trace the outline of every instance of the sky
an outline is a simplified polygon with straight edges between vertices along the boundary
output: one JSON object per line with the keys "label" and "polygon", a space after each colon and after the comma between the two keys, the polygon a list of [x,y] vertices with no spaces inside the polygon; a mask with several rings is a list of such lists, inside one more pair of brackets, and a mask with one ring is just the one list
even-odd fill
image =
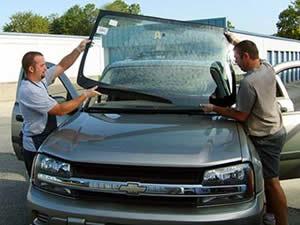
{"label": "sky", "polygon": [[[236,29],[255,33],[271,35],[277,32],[276,24],[278,21],[279,14],[291,4],[292,0],[250,0],[246,1],[238,0],[205,0],[124,0],[128,4],[138,3],[141,8],[141,13],[144,15],[158,17],[181,20],[191,20],[212,18],[221,17],[226,17],[234,25]],[[96,1],[78,0],[53,0],[49,1],[33,0],[4,0],[1,2],[0,15],[0,31],[2,31],[4,24],[9,23],[12,15],[19,12],[31,11],[42,16],[47,16],[54,13],[60,15],[76,4],[83,6],[89,3],[94,3],[99,9],[104,5],[113,1],[101,0]]]}

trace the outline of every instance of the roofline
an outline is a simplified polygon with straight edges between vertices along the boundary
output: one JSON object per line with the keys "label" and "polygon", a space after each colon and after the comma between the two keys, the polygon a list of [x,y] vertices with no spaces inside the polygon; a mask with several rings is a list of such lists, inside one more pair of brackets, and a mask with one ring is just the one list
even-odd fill
{"label": "roofline", "polygon": [[227,18],[225,17],[213,17],[215,18],[210,18],[198,19],[188,20],[188,22],[204,22],[206,20],[225,20],[223,21],[227,22]]}
{"label": "roofline", "polygon": [[286,41],[290,41],[300,43],[300,40],[293,39],[289,38],[280,37],[272,35],[267,35],[256,33],[250,32],[234,29],[227,29],[230,31],[234,33],[237,33],[242,34],[255,36],[260,37],[266,38],[279,40]]}
{"label": "roofline", "polygon": [[34,33],[27,33],[11,32],[0,32],[0,36],[8,36],[12,35],[16,36],[20,36],[37,37],[49,37],[53,38],[57,37],[64,38],[76,38],[81,39],[88,38],[88,36],[71,35],[55,34],[50,34]]}
{"label": "roofline", "polygon": [[[88,38],[88,36],[71,35],[57,34],[49,34],[33,33],[29,33],[9,32],[0,32],[0,36],[7,36],[11,35],[20,36],[39,37],[53,37],[72,38],[76,38],[81,39]],[[290,41],[300,43],[300,40],[293,39],[289,38],[279,37],[278,36],[262,34],[251,32],[235,29],[227,29],[230,31],[236,33],[242,34],[255,36],[265,38],[280,40],[285,41]],[[228,18],[224,17],[218,17],[216,18],[210,18],[213,19],[225,19],[226,22]],[[188,22],[198,22],[202,20],[202,19],[200,20],[191,20]],[[203,19],[204,20],[202,21],[206,20],[207,19]]]}

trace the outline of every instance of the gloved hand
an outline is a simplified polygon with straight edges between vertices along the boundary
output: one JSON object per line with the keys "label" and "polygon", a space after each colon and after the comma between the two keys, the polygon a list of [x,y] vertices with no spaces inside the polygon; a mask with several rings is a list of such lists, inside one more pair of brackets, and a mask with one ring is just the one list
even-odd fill
{"label": "gloved hand", "polygon": [[83,95],[88,98],[93,97],[97,95],[101,95],[101,93],[95,90],[99,87],[97,86],[94,87],[90,88],[91,89],[86,89],[83,91]]}
{"label": "gloved hand", "polygon": [[238,44],[240,42],[239,39],[236,38],[232,33],[228,32],[224,32],[224,35],[228,41],[230,43],[234,45]]}
{"label": "gloved hand", "polygon": [[91,40],[85,39],[80,42],[80,43],[76,48],[76,50],[80,53],[84,51],[87,44],[91,42]]}

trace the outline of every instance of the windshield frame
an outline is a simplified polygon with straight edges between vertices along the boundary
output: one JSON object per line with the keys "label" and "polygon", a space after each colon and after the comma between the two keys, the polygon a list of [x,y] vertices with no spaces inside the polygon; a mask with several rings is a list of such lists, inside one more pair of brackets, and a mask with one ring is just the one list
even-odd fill
{"label": "windshield frame", "polygon": [[200,26],[215,27],[217,27],[221,29],[224,29],[224,33],[227,30],[224,28],[212,25],[203,24],[198,22],[192,21],[183,21],[171,19],[160,18],[158,17],[146,16],[130,14],[119,12],[110,11],[104,10],[100,10],[93,28],[91,33],[88,39],[92,41],[86,46],[80,64],[78,72],[77,81],[78,85],[79,85],[84,88],[90,88],[97,85],[100,89],[101,87],[102,83],[95,80],[89,78],[84,75],[84,71],[85,63],[87,58],[88,52],[97,31],[98,26],[102,18],[106,16],[117,16],[141,20],[146,20],[155,22],[159,22],[171,24],[182,25],[194,26],[196,28]]}

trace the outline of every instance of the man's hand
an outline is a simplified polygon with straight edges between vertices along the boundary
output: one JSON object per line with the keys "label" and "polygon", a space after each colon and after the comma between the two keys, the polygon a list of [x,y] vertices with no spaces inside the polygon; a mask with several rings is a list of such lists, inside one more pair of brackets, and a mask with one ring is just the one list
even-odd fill
{"label": "man's hand", "polygon": [[86,99],[97,95],[98,93],[100,93],[95,90],[99,87],[97,86],[94,87],[89,89],[84,90],[82,95],[79,96],[74,99],[61,103],[56,104],[53,108],[48,111],[49,114],[54,115],[60,116],[65,115],[73,111],[81,105]]}
{"label": "man's hand", "polygon": [[213,112],[214,110],[214,105],[212,104],[201,104],[200,107],[204,112]]}
{"label": "man's hand", "polygon": [[84,51],[85,48],[87,44],[91,42],[91,40],[85,39],[80,42],[80,43],[76,48],[72,50],[72,52],[67,55],[57,64],[55,72],[54,79],[58,76],[59,76],[65,72],[76,60],[79,56],[82,51]]}
{"label": "man's hand", "polygon": [[227,41],[233,45],[235,45],[239,43],[240,42],[239,39],[236,38],[232,33],[228,32],[224,32],[224,36],[226,37]]}
{"label": "man's hand", "polygon": [[251,113],[241,112],[229,107],[223,107],[211,104],[201,104],[200,107],[205,113],[214,112],[222,116],[232,118],[240,122],[245,122],[248,118],[250,114]]}
{"label": "man's hand", "polygon": [[85,39],[83,40],[82,40],[78,46],[77,45],[76,50],[80,53],[84,51],[86,47],[87,44],[91,42],[91,40]]}
{"label": "man's hand", "polygon": [[87,89],[83,91],[83,95],[88,98],[93,97],[97,95],[101,95],[101,93],[95,90],[99,87],[98,86],[94,86],[96,87],[93,87],[89,89]]}

